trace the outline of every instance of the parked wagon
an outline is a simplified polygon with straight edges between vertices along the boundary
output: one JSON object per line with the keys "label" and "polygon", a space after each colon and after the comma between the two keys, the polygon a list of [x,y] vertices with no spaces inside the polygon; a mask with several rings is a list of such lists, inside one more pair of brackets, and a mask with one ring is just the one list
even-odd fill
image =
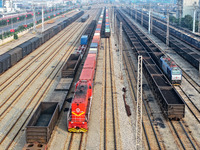
{"label": "parked wagon", "polygon": [[33,143],[37,141],[37,142],[42,143],[48,143],[49,140],[51,136],[51,134],[54,128],[58,118],[58,103],[54,102],[41,102],[40,104],[32,116],[29,122],[26,127],[26,142],[29,143]]}
{"label": "parked wagon", "polygon": [[18,47],[22,48],[22,57],[24,58],[25,57],[32,52],[32,43],[29,41],[27,41],[17,46]]}
{"label": "parked wagon", "polygon": [[37,49],[40,45],[40,39],[38,37],[34,37],[29,40],[27,41],[30,41],[32,44],[32,50],[33,50]]}
{"label": "parked wagon", "polygon": [[6,71],[11,65],[11,59],[10,54],[6,53],[1,55],[0,56],[0,73],[2,73]]}
{"label": "parked wagon", "polygon": [[19,61],[22,59],[22,48],[18,47],[16,47],[7,52],[9,55],[10,53],[11,61],[11,66],[13,66]]}
{"label": "parked wagon", "polygon": [[81,22],[85,22],[89,17],[88,13],[87,15],[85,15],[81,18]]}
{"label": "parked wagon", "polygon": [[62,78],[73,78],[77,70],[81,59],[80,54],[71,54],[69,58],[62,69],[61,74]]}

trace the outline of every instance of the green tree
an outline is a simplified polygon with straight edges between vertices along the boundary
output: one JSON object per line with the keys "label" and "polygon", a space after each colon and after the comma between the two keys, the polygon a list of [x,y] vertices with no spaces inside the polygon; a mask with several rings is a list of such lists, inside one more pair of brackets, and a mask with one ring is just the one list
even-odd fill
{"label": "green tree", "polygon": [[193,23],[193,19],[191,15],[186,15],[185,17],[181,19],[181,26],[185,28],[189,28],[188,29],[192,30]]}
{"label": "green tree", "polygon": [[15,32],[14,35],[14,39],[18,39],[18,36]]}

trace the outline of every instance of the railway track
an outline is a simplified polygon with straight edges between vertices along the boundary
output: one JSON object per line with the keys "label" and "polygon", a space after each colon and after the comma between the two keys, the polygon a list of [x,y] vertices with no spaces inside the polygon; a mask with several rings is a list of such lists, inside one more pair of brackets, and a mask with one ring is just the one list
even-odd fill
{"label": "railway track", "polygon": [[200,85],[195,82],[188,74],[187,76],[187,72],[186,74],[183,70],[182,73],[182,74],[185,79],[191,84],[196,91],[200,94]]}
{"label": "railway track", "polygon": [[[62,145],[58,145],[61,146],[63,150],[64,149],[71,150],[77,149],[78,150],[84,150],[86,146],[87,136],[88,133],[73,133],[67,132],[67,135],[65,139],[64,137],[65,141],[64,140],[63,145],[61,144]],[[54,149],[56,148],[51,146],[56,146],[52,144],[55,142],[54,140],[50,142],[50,147],[48,148],[53,149]],[[93,16],[89,19],[88,19],[89,21],[88,22],[94,19],[94,15],[95,16],[97,15],[97,11],[95,11],[96,13],[92,15]],[[61,117],[65,119],[67,118],[62,116],[64,115],[62,112]],[[59,130],[58,133],[56,133],[57,131],[53,134],[58,134],[59,134]],[[58,149],[62,149],[59,147]],[[76,48],[75,45],[74,48]],[[80,35],[82,35],[81,33]],[[79,39],[78,37],[77,39]],[[54,129],[56,130],[58,129]],[[57,136],[59,135],[55,135]]]}
{"label": "railway track", "polygon": [[[18,93],[23,95],[17,96],[20,98],[19,101],[24,97],[25,97],[29,100],[24,102],[23,104],[14,102],[11,104],[13,104],[9,111],[5,109],[5,112],[7,112],[7,115],[1,115],[1,116],[0,120],[2,129],[1,133],[5,133],[0,135],[0,142],[1,146],[5,149],[8,149],[11,145],[21,130],[23,128],[34,109],[45,95],[46,94],[53,83],[54,80],[57,76],[65,61],[66,61],[70,54],[73,50],[81,35],[81,34],[70,44],[72,44],[67,46],[67,42],[69,42],[70,38],[66,38],[62,41],[60,41],[64,44],[61,44],[57,47],[55,52],[51,54],[53,54],[54,55],[50,57],[47,62],[42,68],[43,69],[45,68],[50,70],[50,74],[48,74],[44,79],[40,79],[44,82],[41,82],[36,90],[30,94],[29,95],[30,90],[30,86],[27,85],[30,83],[26,83],[26,85],[27,89],[21,89],[23,90]],[[78,29],[79,29],[79,31],[85,27],[80,23],[77,24],[71,32],[67,31],[64,31],[64,34],[61,35],[61,37],[68,32],[70,37],[74,37],[74,36]],[[59,58],[57,55],[57,53],[67,47],[69,48],[68,52],[63,53]],[[38,67],[34,73],[35,76],[39,75],[43,73],[43,70],[37,71]],[[54,63],[53,67],[49,65],[51,61],[57,59],[58,59],[58,63]],[[27,79],[34,82],[36,82],[34,78],[30,79]],[[56,39],[57,42],[62,39],[52,38],[55,40]],[[15,110],[17,109],[13,109],[11,108],[15,108],[19,109],[16,113]],[[35,83],[31,83],[33,88]],[[8,106],[10,104],[4,103]],[[52,46],[53,49],[56,48]],[[67,41],[64,40],[68,39]],[[16,114],[14,115],[11,114]]]}
{"label": "railway track", "polygon": [[[33,81],[34,81],[39,77],[41,72],[48,66],[48,64],[52,62],[53,60],[59,53],[62,49],[69,41],[75,33],[78,28],[80,28],[81,25],[77,26],[75,31],[74,29],[73,31],[66,40],[62,44],[57,47],[56,46],[56,50],[51,52],[40,64],[29,73],[31,75],[24,78],[22,79],[25,79],[21,81],[21,85],[15,88],[13,91],[8,88],[9,89],[5,88],[4,89],[2,92],[6,91],[4,90],[9,90],[12,94],[7,96],[4,101],[0,104],[1,111],[0,112],[0,118],[2,119],[3,115],[5,118],[5,116],[9,110],[10,109],[12,109],[12,105],[17,102],[18,97],[20,97],[26,89],[27,88],[31,85]],[[34,61],[29,65],[18,74],[11,82],[13,82],[18,79],[17,78],[34,64]],[[16,94],[17,94],[12,102],[11,98]],[[22,91],[18,94],[17,95],[18,90],[20,90]],[[12,83],[8,83],[6,86],[10,85]],[[10,88],[12,88],[11,85]],[[62,36],[61,37],[62,39]],[[21,88],[23,89],[20,89]],[[3,93],[2,94],[3,96]]]}
{"label": "railway track", "polygon": [[104,82],[103,86],[104,92],[103,91],[104,97],[103,96],[104,102],[104,124],[104,139],[103,137],[104,142],[103,149],[117,149],[116,130],[116,123],[115,116],[116,118],[115,111],[116,110],[115,108],[114,95],[113,97],[114,90],[112,72],[113,64],[112,64],[110,44],[110,38],[106,38],[105,40],[104,47],[105,51],[104,56],[104,69],[105,67],[104,74]]}
{"label": "railway track", "polygon": [[[199,149],[199,147],[198,142],[194,139],[189,130],[190,129],[186,130],[185,131],[184,124],[183,126],[184,121],[180,122],[180,121],[178,122],[180,126],[177,125],[177,121],[171,121],[170,119],[170,124],[169,126],[171,130],[172,134],[178,135],[176,136],[174,136],[177,142],[176,142],[179,147],[183,149]],[[184,144],[188,142],[189,142],[191,143],[188,144]],[[177,137],[178,137],[179,140],[177,140]],[[187,126],[186,124],[185,126]]]}
{"label": "railway track", "polygon": [[200,148],[197,142],[192,136],[190,133],[189,135],[185,128],[182,122],[183,121],[173,121],[169,120],[169,123],[168,123],[172,132],[174,133],[175,141],[179,147],[181,149],[185,149],[183,150],[190,149],[194,149],[196,150]]}
{"label": "railway track", "polygon": [[[151,113],[144,99],[143,100],[143,110],[146,110],[144,111],[143,112],[143,120],[142,124],[143,128],[143,136],[146,141],[144,141],[146,144],[146,148],[151,149],[163,149],[161,148],[165,146],[164,145],[158,141],[162,141],[158,135],[159,135],[158,130],[154,127],[154,123],[153,122]],[[136,99],[136,91],[135,93],[137,86],[136,88],[137,83],[136,78],[136,74],[133,72],[136,72],[136,70],[133,64],[132,59],[127,50],[127,43],[124,43],[124,44],[126,51],[123,51],[123,59],[124,65],[126,69],[127,74],[129,82],[130,88],[132,92],[133,99],[137,100]],[[147,97],[146,96],[143,92],[143,97]],[[136,101],[134,101],[135,107],[136,105]]]}
{"label": "railway track", "polygon": [[84,142],[87,133],[77,133],[79,134],[75,133],[69,133],[68,135],[70,139],[68,142],[66,142],[64,149],[71,150],[76,150],[74,149],[79,150],[84,150],[84,146],[85,140]]}
{"label": "railway track", "polygon": [[198,122],[199,124],[200,122],[200,112],[199,108],[195,105],[191,99],[185,92],[182,88],[181,86],[174,86],[176,90],[177,90],[184,100],[186,105],[195,118]]}
{"label": "railway track", "polygon": [[[30,66],[41,57],[47,52],[49,48],[50,48],[57,42],[63,38],[67,33],[73,29],[73,25],[75,25],[75,22],[74,22],[66,29],[64,29],[62,33],[58,35],[55,35],[56,38],[57,36],[57,40],[54,40],[54,38],[50,38],[52,39],[48,40],[52,42],[47,42],[40,46],[38,49],[41,49],[37,54],[36,51],[34,51],[35,55],[33,58],[34,59],[27,60],[29,59],[25,60],[27,61],[23,60],[24,61],[26,62],[21,65],[22,66],[17,67],[16,71],[14,71],[10,72],[11,69],[10,69],[6,72],[4,74],[8,72],[9,70],[9,74],[3,75],[3,73],[0,77],[1,80],[0,85],[1,89],[0,90],[1,94],[5,88],[14,82],[25,70],[29,69]],[[29,55],[33,55],[32,53]],[[16,65],[15,66],[16,68]]]}

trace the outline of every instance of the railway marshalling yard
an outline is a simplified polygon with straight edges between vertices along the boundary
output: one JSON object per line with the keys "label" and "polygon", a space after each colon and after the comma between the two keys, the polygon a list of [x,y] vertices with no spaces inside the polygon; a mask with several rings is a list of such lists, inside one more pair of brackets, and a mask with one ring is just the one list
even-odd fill
{"label": "railway marshalling yard", "polygon": [[[84,56],[78,69],[69,92],[68,93],[63,107],[49,141],[46,147],[50,150],[72,149],[73,150],[79,149],[81,150],[86,149],[90,150],[103,149],[113,150],[114,149],[132,150],[136,148],[136,110],[137,104],[136,100],[137,94],[137,58],[133,49],[124,30],[122,39],[123,51],[120,53],[119,40],[120,30],[118,21],[114,28],[114,8],[108,5],[111,31],[111,38],[101,38],[98,54],[94,81],[93,94],[91,106],[88,132],[82,133],[69,133],[67,130],[67,115],[71,103],[70,98],[74,95],[75,83],[78,81],[86,56]],[[23,148],[26,143],[26,126],[40,102],[49,100],[61,77],[61,70],[71,53],[79,47],[80,43],[80,38],[89,23],[95,19],[100,10],[104,5],[92,6],[91,10],[84,10],[84,14],[88,14],[91,16],[85,22],[81,22],[79,18],[50,39],[16,64],[0,75],[0,91],[1,95],[0,102],[0,149],[18,150]],[[143,108],[142,131],[142,149],[165,149],[169,150],[176,149],[200,149],[200,83],[199,72],[191,65],[179,55],[152,34],[148,34],[146,30],[120,8],[118,8],[143,33],[149,39],[167,55],[172,58],[183,71],[182,82],[180,86],[174,86],[174,88],[180,95],[184,101],[185,105],[185,115],[183,119],[177,120],[168,120],[163,113],[157,101],[157,97],[153,93],[148,81],[143,75]],[[18,43],[17,41],[1,46],[0,51],[6,51],[11,44],[14,48]],[[131,116],[127,115],[125,105],[130,106]],[[79,10],[67,13],[66,18],[76,14]],[[59,18],[52,26],[63,20]],[[31,33],[27,33],[31,37],[36,34]],[[126,88],[126,93],[123,92],[122,88]],[[20,40],[27,39],[22,36]],[[200,51],[196,51],[200,56]],[[123,94],[125,94],[125,104]],[[47,25],[46,28],[51,25]]]}

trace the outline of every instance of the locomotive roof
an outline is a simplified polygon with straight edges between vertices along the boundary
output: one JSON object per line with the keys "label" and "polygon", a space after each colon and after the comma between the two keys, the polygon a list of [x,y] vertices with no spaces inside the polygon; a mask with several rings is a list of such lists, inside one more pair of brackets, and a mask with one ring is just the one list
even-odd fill
{"label": "locomotive roof", "polygon": [[78,85],[78,86],[75,93],[77,97],[78,96],[86,95],[88,86],[86,85],[88,84],[82,84]]}
{"label": "locomotive roof", "polygon": [[175,69],[179,70],[178,66],[176,65],[174,61],[170,58],[165,56],[164,56],[160,58],[162,58],[162,60],[163,60],[167,63],[169,67]]}
{"label": "locomotive roof", "polygon": [[87,95],[87,93],[88,85],[84,83],[82,83],[79,85],[78,86],[76,90],[75,95],[73,102],[74,103],[80,103],[84,102]]}

